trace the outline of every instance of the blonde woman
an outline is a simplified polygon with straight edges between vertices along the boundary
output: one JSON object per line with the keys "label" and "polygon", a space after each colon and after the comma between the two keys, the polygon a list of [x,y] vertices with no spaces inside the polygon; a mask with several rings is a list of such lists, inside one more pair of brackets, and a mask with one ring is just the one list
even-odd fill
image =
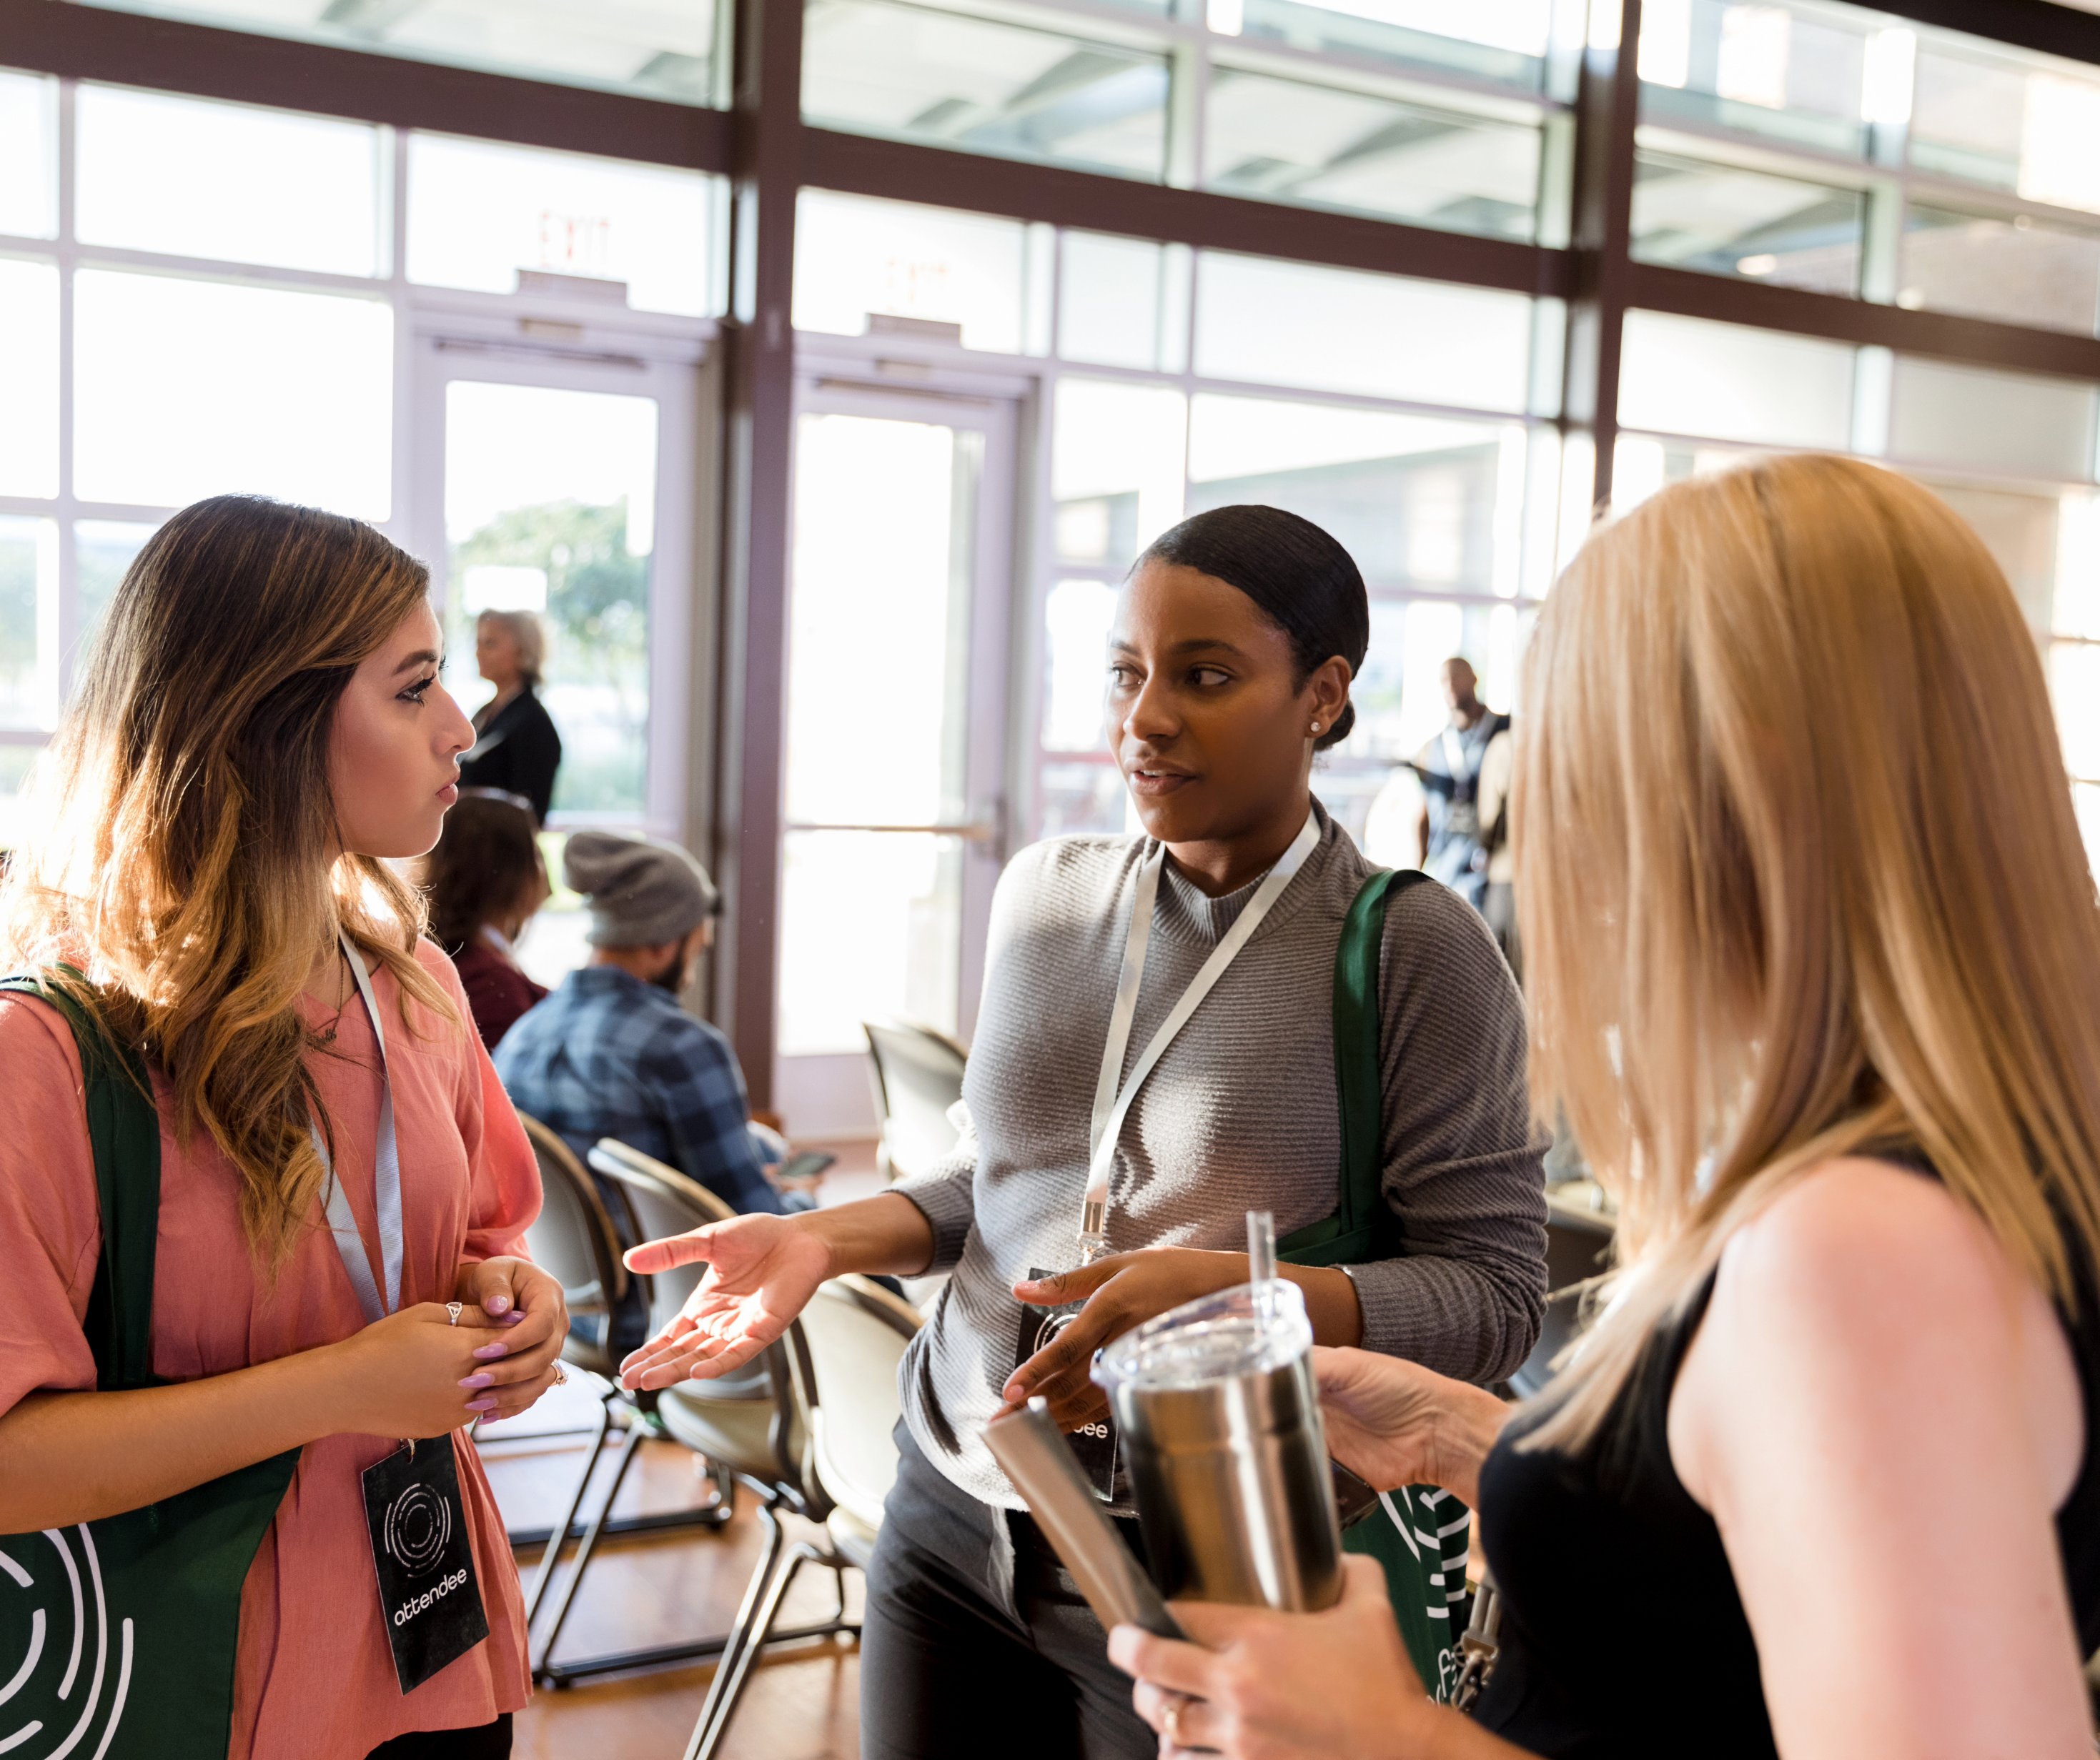
{"label": "blonde woman", "polygon": [[1378,1485],[1432,1479],[1475,1501],[1503,1601],[1503,1656],[1472,1720],[1426,1701],[1361,1561],[1341,1604],[1317,1617],[1187,1608],[1198,1648],[1119,1629],[1112,1644],[1167,1753],[1209,1747],[1233,1756],[1773,1756],[1802,1760],[2001,1756],[2063,1760],[2093,1751],[2080,1659],[2100,1645],[2100,922],[2034,644],[2006,583],[1972,531],[1921,487],[1855,461],[1796,456],[1673,487],[1591,540],[1555,590],[1530,652],[1514,814],[1537,1108],[1562,1107],[1621,1208],[1621,1272],[1596,1328],[1542,1406],[1518,1409],[1396,1359],[1323,1353],[1330,1444]]}
{"label": "blonde woman", "polygon": [[[191,506],[161,527],[125,576],[35,790],[46,821],[18,850],[0,900],[0,970],[32,975],[45,989],[0,998],[0,1534],[18,1584],[59,1580],[55,1547],[100,1598],[79,1675],[51,1676],[65,1643],[0,1661],[29,1703],[49,1687],[50,1739],[112,1729],[94,1753],[326,1760],[501,1755],[529,1687],[521,1599],[502,1521],[462,1426],[526,1409],[554,1379],[567,1318],[559,1284],[520,1256],[540,1195],[532,1156],[472,1027],[452,966],[421,934],[421,900],[385,865],[435,843],[472,729],[443,690],[426,570],[366,525],[311,510],[228,496]],[[113,1368],[111,1312],[137,1327],[134,1371]],[[111,1041],[134,1058],[133,1091],[106,1071]],[[106,1117],[130,1106],[143,1125],[112,1139]]]}

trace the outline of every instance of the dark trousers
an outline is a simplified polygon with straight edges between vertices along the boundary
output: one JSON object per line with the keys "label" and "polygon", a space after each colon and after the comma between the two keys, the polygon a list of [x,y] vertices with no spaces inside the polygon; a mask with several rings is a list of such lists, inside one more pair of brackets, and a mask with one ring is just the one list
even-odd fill
{"label": "dark trousers", "polygon": [[[902,1423],[897,1431],[902,1459],[868,1576],[859,1672],[862,1760],[1152,1760],[1158,1740],[1132,1708],[1132,1682],[1107,1660],[1104,1630],[1031,1519],[985,1506],[952,1485],[923,1455]],[[1135,1551],[1139,1546],[1136,1522],[1118,1523]]]}
{"label": "dark trousers", "polygon": [[371,1752],[366,1760],[506,1760],[512,1749],[512,1714],[505,1713],[488,1725],[470,1728],[416,1732],[394,1738]]}

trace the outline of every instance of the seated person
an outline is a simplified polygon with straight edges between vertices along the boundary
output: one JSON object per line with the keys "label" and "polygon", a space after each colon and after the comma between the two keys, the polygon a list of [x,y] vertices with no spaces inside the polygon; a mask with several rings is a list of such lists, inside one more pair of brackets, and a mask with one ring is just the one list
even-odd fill
{"label": "seated person", "polygon": [[537,843],[532,805],[522,797],[494,790],[462,790],[437,846],[424,860],[421,879],[430,900],[429,935],[452,959],[480,1037],[492,1052],[518,1019],[549,993],[516,965],[512,946],[550,893],[545,860]]}
{"label": "seated person", "polygon": [[716,1028],[687,1013],[677,1001],[712,939],[720,895],[702,866],[686,851],[666,843],[587,831],[569,838],[563,858],[565,881],[590,904],[592,960],[519,1019],[495,1051],[496,1067],[514,1104],[562,1136],[581,1158],[599,1138],[610,1136],[686,1173],[739,1212],[781,1212],[787,1207],[765,1176],[750,1130],[744,1083],[727,1039]]}

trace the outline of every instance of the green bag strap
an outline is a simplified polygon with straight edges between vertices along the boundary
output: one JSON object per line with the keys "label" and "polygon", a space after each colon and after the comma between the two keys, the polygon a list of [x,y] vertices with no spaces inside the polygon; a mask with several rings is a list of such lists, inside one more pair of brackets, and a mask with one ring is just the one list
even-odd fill
{"label": "green bag strap", "polygon": [[1430,878],[1419,869],[1380,870],[1365,880],[1348,909],[1338,944],[1333,976],[1332,1028],[1341,1135],[1339,1199],[1336,1214],[1294,1233],[1278,1243],[1278,1256],[1290,1262],[1320,1265],[1392,1256],[1398,1249],[1401,1225],[1383,1199],[1381,1156],[1383,1112],[1379,966],[1387,909],[1394,895]]}
{"label": "green bag strap", "polygon": [[86,1119],[94,1157],[101,1221],[102,1250],[83,1329],[97,1363],[99,1388],[106,1391],[151,1386],[151,1331],[161,1186],[160,1123],[145,1065],[136,1052],[117,1044],[100,1019],[69,993],[33,975],[0,976],[0,991],[29,994],[60,1010],[73,1032],[82,1063]]}

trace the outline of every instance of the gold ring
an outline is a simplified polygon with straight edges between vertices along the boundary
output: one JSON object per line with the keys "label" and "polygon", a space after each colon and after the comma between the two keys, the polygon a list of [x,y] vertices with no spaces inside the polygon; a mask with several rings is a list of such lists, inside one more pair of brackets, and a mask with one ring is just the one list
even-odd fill
{"label": "gold ring", "polygon": [[448,1317],[448,1324],[456,1327],[464,1309],[464,1304],[456,1300],[446,1304]]}
{"label": "gold ring", "polygon": [[568,1379],[564,1366],[558,1360],[554,1366],[554,1385],[564,1385]]}
{"label": "gold ring", "polygon": [[1165,1733],[1176,1748],[1183,1746],[1179,1725],[1181,1716],[1189,1701],[1185,1696],[1176,1694],[1171,1698],[1164,1715]]}

